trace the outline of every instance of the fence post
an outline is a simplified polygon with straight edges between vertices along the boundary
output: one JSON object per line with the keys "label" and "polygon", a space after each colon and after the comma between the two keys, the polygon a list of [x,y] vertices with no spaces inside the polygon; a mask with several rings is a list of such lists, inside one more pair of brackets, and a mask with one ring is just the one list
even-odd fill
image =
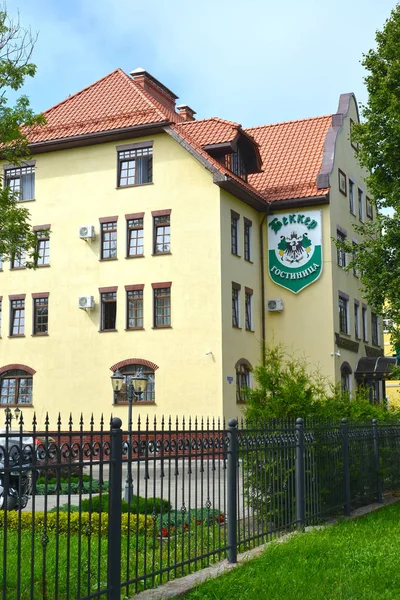
{"label": "fence post", "polygon": [[121,511],[122,489],[122,422],[120,418],[114,417],[111,422],[110,439],[111,450],[109,464],[109,502],[108,525],[108,552],[107,575],[107,588],[108,586],[107,600],[120,600],[121,576]]}
{"label": "fence post", "polygon": [[379,434],[377,418],[372,420],[373,428],[374,454],[375,460],[375,464],[377,479],[377,503],[383,503],[382,490],[382,482],[380,470],[380,464],[379,441]]}
{"label": "fence post", "polygon": [[351,513],[351,504],[350,481],[349,456],[349,442],[348,423],[347,418],[343,418],[341,422],[342,432],[342,448],[343,470],[344,496],[344,516],[349,517]]}
{"label": "fence post", "polygon": [[298,418],[296,421],[296,444],[295,467],[296,495],[296,520],[298,529],[303,529],[305,524],[305,467],[304,444],[304,422],[302,418]]}
{"label": "fence post", "polygon": [[237,473],[238,451],[238,432],[237,427],[238,423],[236,419],[230,419],[228,423],[228,429],[229,443],[227,457],[227,503],[228,547],[228,563],[237,563]]}

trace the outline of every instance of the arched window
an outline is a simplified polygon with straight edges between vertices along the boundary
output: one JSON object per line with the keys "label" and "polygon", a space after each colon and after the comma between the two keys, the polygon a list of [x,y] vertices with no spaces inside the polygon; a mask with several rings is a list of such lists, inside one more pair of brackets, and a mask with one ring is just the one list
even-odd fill
{"label": "arched window", "polygon": [[5,405],[32,405],[32,391],[34,370],[24,365],[9,365],[0,369],[0,404]]}
{"label": "arched window", "polygon": [[116,397],[114,401],[118,404],[123,404],[128,402],[126,391],[126,383],[129,377],[136,375],[139,372],[144,373],[148,379],[147,386],[145,391],[140,398],[134,397],[133,402],[155,402],[155,370],[159,367],[152,362],[142,359],[128,359],[116,364],[110,369],[114,372],[118,369],[124,377],[124,383],[121,390]]}
{"label": "arched window", "polygon": [[252,368],[250,363],[245,359],[241,359],[235,364],[236,376],[236,403],[245,403],[247,398],[247,391],[251,386],[251,382],[250,375]]}
{"label": "arched window", "polygon": [[352,370],[348,362],[343,362],[340,368],[341,374],[341,387],[342,391],[346,392],[350,392],[351,391],[350,380],[350,375],[352,374]]}

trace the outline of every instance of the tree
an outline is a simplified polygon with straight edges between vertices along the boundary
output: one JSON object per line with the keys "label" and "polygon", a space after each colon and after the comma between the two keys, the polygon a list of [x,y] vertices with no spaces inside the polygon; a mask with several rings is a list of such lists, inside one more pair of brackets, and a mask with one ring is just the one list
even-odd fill
{"label": "tree", "polygon": [[[18,166],[29,156],[28,140],[27,136],[32,129],[44,123],[43,116],[34,114],[25,95],[21,95],[15,102],[14,106],[9,106],[7,96],[9,91],[19,91],[27,77],[34,77],[37,68],[30,60],[37,37],[33,35],[29,29],[25,29],[21,26],[19,16],[16,20],[10,19],[5,3],[0,9],[0,138],[1,158],[8,163]],[[37,237],[30,224],[30,218],[29,211],[19,203],[19,194],[7,186],[1,173],[0,176],[0,255],[3,260],[10,260],[17,254],[24,252],[27,258],[26,267],[33,267],[37,256],[36,250],[37,242]]]}
{"label": "tree", "polygon": [[[367,71],[367,75],[364,79],[368,94],[368,103],[361,107],[362,123],[354,125],[352,132],[352,141],[358,144],[358,160],[368,171],[367,183],[374,199],[374,203],[378,211],[375,219],[354,227],[363,239],[349,266],[358,270],[367,300],[379,312],[392,321],[390,327],[393,345],[400,347],[400,139],[400,5],[396,5],[381,31],[376,32],[376,47],[363,56],[361,63]],[[355,252],[348,243],[344,249],[348,252]]]}

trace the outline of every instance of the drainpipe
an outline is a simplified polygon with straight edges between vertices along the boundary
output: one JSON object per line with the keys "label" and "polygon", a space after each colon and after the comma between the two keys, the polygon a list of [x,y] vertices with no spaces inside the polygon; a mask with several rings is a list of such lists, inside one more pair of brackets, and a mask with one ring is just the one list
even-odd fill
{"label": "drainpipe", "polygon": [[264,260],[264,255],[263,232],[263,225],[266,218],[268,215],[269,204],[267,209],[260,224],[260,255],[261,277],[261,295],[262,301],[261,310],[262,332],[262,363],[265,367],[265,355],[266,337],[265,314],[265,295]]}

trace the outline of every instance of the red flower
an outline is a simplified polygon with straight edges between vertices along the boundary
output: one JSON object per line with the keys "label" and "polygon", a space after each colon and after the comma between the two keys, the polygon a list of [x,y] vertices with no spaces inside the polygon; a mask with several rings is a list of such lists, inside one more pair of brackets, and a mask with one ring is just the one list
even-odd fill
{"label": "red flower", "polygon": [[168,537],[169,533],[168,529],[166,528],[162,528],[161,533],[163,537]]}
{"label": "red flower", "polygon": [[199,525],[203,524],[202,523],[202,521],[200,520],[196,520],[196,524]]}
{"label": "red flower", "polygon": [[225,519],[225,517],[223,513],[222,513],[218,516],[220,517],[217,517],[216,521],[220,523],[224,523]]}
{"label": "red flower", "polygon": [[184,524],[184,529],[187,530],[189,529],[189,526],[186,524]]}

